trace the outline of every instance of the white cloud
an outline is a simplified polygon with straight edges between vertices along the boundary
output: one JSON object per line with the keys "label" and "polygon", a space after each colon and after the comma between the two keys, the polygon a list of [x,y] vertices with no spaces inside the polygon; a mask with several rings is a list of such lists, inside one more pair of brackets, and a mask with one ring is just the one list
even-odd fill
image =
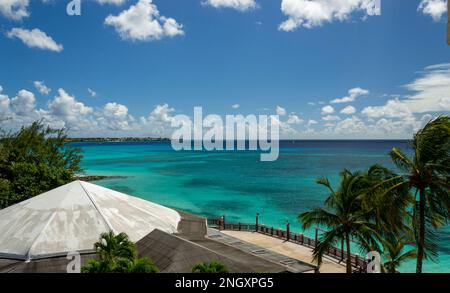
{"label": "white cloud", "polygon": [[412,137],[413,133],[417,131],[428,121],[424,120],[418,120],[412,116],[407,118],[399,120],[382,118],[377,121],[374,125],[370,127],[371,131],[379,133],[382,135],[391,136],[394,134],[397,136]]}
{"label": "white cloud", "polygon": [[420,11],[423,13],[432,17],[434,21],[439,21],[442,17],[447,11],[447,0],[422,0],[418,7],[418,11]]}
{"label": "white cloud", "polygon": [[348,115],[351,115],[356,113],[356,108],[352,106],[348,106],[346,107],[340,111],[340,113]]}
{"label": "white cloud", "polygon": [[156,105],[153,110],[148,117],[139,117],[139,130],[148,132],[151,131],[154,135],[163,136],[169,137],[174,129],[171,128],[171,124],[175,117],[171,114],[176,110],[171,107],[166,103],[160,105]]}
{"label": "white cloud", "polygon": [[418,78],[404,87],[413,92],[413,94],[403,101],[413,113],[421,113],[434,111],[441,112],[450,111],[450,106],[448,102],[450,98],[450,63],[445,64],[440,64],[427,67],[423,73],[422,71],[422,77]]}
{"label": "white cloud", "polygon": [[380,106],[368,106],[362,110],[362,114],[363,114],[371,118],[379,118],[383,117],[390,118],[404,118],[412,116],[412,113],[408,106],[402,101],[398,99],[390,100],[384,105]]}
{"label": "white cloud", "polygon": [[[291,121],[290,122],[288,118],[288,121],[284,122],[273,116],[272,119],[273,123],[279,127],[280,133],[280,138],[290,138],[295,137],[298,135],[298,131],[291,126],[295,124],[300,124],[302,122],[298,121],[298,123],[297,123],[296,118],[298,118],[298,120],[300,120],[298,117],[292,117]],[[263,127],[259,127],[259,131],[267,131],[267,128]]]}
{"label": "white cloud", "polygon": [[35,105],[36,100],[34,95],[32,92],[25,90],[20,90],[17,96],[11,99],[10,105],[13,112],[18,115],[23,116],[24,116],[28,115],[34,111]]}
{"label": "white cloud", "polygon": [[34,81],[34,87],[43,95],[48,95],[51,91],[51,89],[45,85],[44,81]]}
{"label": "white cloud", "polygon": [[7,119],[8,117],[8,113],[10,104],[10,100],[9,100],[8,96],[0,94],[0,114],[2,114],[2,116],[0,119],[0,123],[3,122],[3,119]]}
{"label": "white cloud", "polygon": [[335,115],[328,115],[323,117],[322,116],[322,120],[327,121],[337,121],[342,119],[339,116]]}
{"label": "white cloud", "polygon": [[[412,92],[411,94],[402,98],[389,99],[384,105],[376,106],[368,106],[362,110],[362,114],[366,116],[370,121],[378,119],[373,126],[372,131],[391,136],[395,134],[398,136],[410,136],[413,132],[418,130],[425,122],[440,113],[450,113],[450,64],[438,64],[426,68],[421,74],[423,75],[404,87]],[[421,114],[422,119],[417,118]]]}
{"label": "white cloud", "polygon": [[324,106],[322,109],[322,115],[326,115],[331,114],[335,112],[334,108],[330,105],[326,105],[328,106]]}
{"label": "white cloud", "polygon": [[[1,114],[0,123],[7,123],[13,125],[13,128],[19,128],[23,125],[34,121],[40,119],[40,118],[35,108],[36,100],[34,94],[27,90],[23,89],[18,92],[16,96],[10,99],[7,95],[0,93],[0,112]],[[2,129],[6,129],[10,130],[12,128],[5,128],[0,126]]]}
{"label": "white cloud", "polygon": [[3,118],[7,118],[6,114],[10,111],[9,110],[10,100],[8,96],[3,94],[3,88],[4,87],[0,86],[0,113],[2,114],[2,119],[1,117],[0,119],[0,123],[2,122]]}
{"label": "white cloud", "polygon": [[132,116],[128,114],[128,108],[124,105],[113,102],[111,103],[107,103],[99,113],[96,113],[97,118],[97,122],[99,123],[100,128],[105,129],[116,131],[120,130],[121,131],[130,129],[130,124],[135,120]]}
{"label": "white cloud", "polygon": [[126,106],[113,102],[115,103],[107,103],[104,107],[103,112],[106,117],[114,117],[118,118],[122,120],[128,117],[128,109]]}
{"label": "white cloud", "polygon": [[404,87],[413,93],[401,99],[397,98],[388,100],[385,105],[377,106],[370,106],[363,109],[362,113],[371,118],[385,118],[412,119],[413,114],[419,113],[436,112],[450,112],[450,64],[440,64],[427,67],[422,73],[423,75]]}
{"label": "white cloud", "polygon": [[363,117],[354,116],[335,122],[328,122],[324,124],[322,129],[317,127],[312,132],[310,128],[304,133],[306,133],[313,137],[320,138],[375,138],[382,139],[391,138],[402,139],[409,138],[429,120],[426,119],[432,119],[436,115],[424,115],[421,119],[411,116],[399,119],[397,118],[363,119]]}
{"label": "white cloud", "polygon": [[450,98],[446,97],[439,99],[439,107],[443,109],[450,109]]}
{"label": "white cloud", "polygon": [[255,0],[204,0],[202,3],[205,5],[211,6],[215,8],[230,8],[235,9],[241,11],[246,11],[254,9],[258,7],[258,6]]}
{"label": "white cloud", "polygon": [[364,122],[358,118],[357,117],[353,117],[351,118],[347,118],[337,123],[335,129],[335,133],[340,134],[363,134],[367,132],[367,128]]}
{"label": "white cloud", "polygon": [[276,114],[280,116],[284,116],[286,115],[286,111],[285,108],[281,107],[282,106],[277,106],[276,109]]}
{"label": "white cloud", "polygon": [[297,125],[303,123],[303,121],[298,115],[294,114],[290,114],[287,121],[286,122],[287,124],[292,125]]}
{"label": "white cloud", "polygon": [[1,1],[0,2],[0,14],[9,19],[17,21],[29,16],[28,6],[29,4],[29,0],[3,0]]}
{"label": "white cloud", "polygon": [[24,44],[31,48],[37,48],[45,50],[48,50],[56,52],[60,52],[63,50],[63,46],[61,44],[57,44],[53,39],[44,32],[36,28],[31,30],[24,29],[20,28],[13,28],[6,34],[10,38],[17,38],[21,40]]}
{"label": "white cloud", "polygon": [[64,125],[71,128],[76,130],[85,128],[86,127],[93,127],[92,122],[89,115],[93,113],[93,108],[86,106],[82,103],[76,100],[74,96],[69,95],[63,88],[58,89],[58,94],[48,105],[48,115],[52,115],[52,121],[54,117],[64,121]]}
{"label": "white cloud", "polygon": [[105,24],[113,26],[122,39],[136,41],[144,41],[159,40],[165,37],[172,37],[184,34],[183,26],[174,19],[161,16],[156,5],[152,4],[152,0],[139,0],[136,4],[132,5],[126,10],[122,11],[118,16],[109,15],[105,20]]}
{"label": "white cloud", "polygon": [[375,9],[374,0],[282,0],[281,6],[281,10],[288,18],[287,20],[280,24],[279,29],[285,31],[292,31],[299,27],[312,28],[334,21],[344,21],[350,18],[351,15],[356,12],[360,12],[365,17],[379,13],[379,11]]}
{"label": "white cloud", "polygon": [[173,118],[170,114],[175,111],[173,110],[175,109],[171,108],[167,103],[162,105],[157,105],[153,111],[151,113],[149,118],[154,121],[158,122],[167,123],[171,123],[173,119]]}
{"label": "white cloud", "polygon": [[175,118],[170,114],[175,110],[167,104],[156,105],[148,117],[140,117],[136,119],[130,114],[128,108],[124,105],[114,102],[107,103],[103,107],[95,108],[90,107],[79,101],[63,89],[59,89],[57,95],[45,104],[47,105],[43,108],[36,108],[36,100],[33,93],[26,90],[21,90],[15,97],[10,98],[2,92],[2,88],[0,86],[0,109],[1,117],[7,119],[0,119],[0,126],[2,129],[15,131],[25,125],[30,125],[33,121],[41,120],[46,124],[55,128],[67,128],[70,134],[75,137],[122,136],[130,136],[130,132],[134,136],[162,136],[169,137],[173,130],[170,126],[171,121]]}
{"label": "white cloud", "polygon": [[92,97],[96,97],[97,96],[97,92],[96,92],[90,88],[87,89],[87,90],[90,96]]}
{"label": "white cloud", "polygon": [[368,118],[367,122],[374,123],[367,126],[368,132],[374,135],[393,137],[409,137],[428,121],[441,113],[449,114],[450,110],[450,64],[438,64],[426,68],[420,73],[423,75],[404,87],[412,92],[408,96],[391,98],[384,105],[376,106],[368,106],[362,110],[362,114]]}
{"label": "white cloud", "polygon": [[361,88],[357,87],[358,88],[353,88],[348,91],[348,96],[346,96],[341,98],[335,99],[329,102],[334,104],[337,103],[345,103],[354,102],[358,97],[369,94],[369,91],[366,89]]}
{"label": "white cloud", "polygon": [[232,107],[234,109],[239,109],[240,108],[240,104],[233,104]]}
{"label": "white cloud", "polygon": [[[409,91],[402,96],[384,95],[379,98],[387,99],[384,104],[367,106],[359,113],[351,104],[344,108],[335,109],[332,105],[323,105],[320,118],[309,117],[303,125],[303,119],[293,112],[289,112],[280,106],[269,111],[275,111],[286,118],[277,121],[283,138],[296,138],[300,137],[317,138],[408,138],[429,120],[443,113],[447,115],[450,111],[450,64],[440,64],[426,67],[416,79],[404,86]],[[174,118],[175,109],[164,102],[150,109],[150,115],[143,117],[133,117],[126,106],[116,102],[112,102],[100,107],[93,108],[79,101],[62,89],[58,89],[58,94],[40,109],[36,108],[36,100],[33,93],[26,90],[22,90],[10,99],[0,86],[0,114],[8,120],[0,119],[3,129],[11,129],[4,124],[16,127],[41,119],[53,127],[68,127],[71,135],[86,136],[130,136],[144,136],[153,135],[169,137],[173,130],[170,125]],[[355,88],[349,95],[365,92],[361,89]]]}

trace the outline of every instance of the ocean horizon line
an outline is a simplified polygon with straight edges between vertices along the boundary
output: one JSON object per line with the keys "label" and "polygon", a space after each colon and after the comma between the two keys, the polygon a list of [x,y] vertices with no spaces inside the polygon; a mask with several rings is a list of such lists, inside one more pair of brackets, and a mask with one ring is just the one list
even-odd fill
{"label": "ocean horizon line", "polygon": [[[174,139],[163,137],[159,138],[147,137],[72,137],[68,138],[69,142],[76,142],[80,141],[87,142],[95,142],[95,140],[110,142],[118,141],[123,142],[129,141],[132,142],[146,142],[171,141]],[[411,139],[407,139],[395,138],[391,139],[373,138],[362,138],[358,139],[352,138],[312,138],[310,139],[306,138],[304,139],[280,139],[277,141],[284,142],[304,142],[327,141],[331,141],[335,142],[344,141],[383,141],[387,142],[392,141],[400,141],[402,142],[411,141]],[[236,142],[239,141],[245,141],[247,142],[256,140],[232,140]],[[189,141],[202,141],[200,140],[186,140]]]}

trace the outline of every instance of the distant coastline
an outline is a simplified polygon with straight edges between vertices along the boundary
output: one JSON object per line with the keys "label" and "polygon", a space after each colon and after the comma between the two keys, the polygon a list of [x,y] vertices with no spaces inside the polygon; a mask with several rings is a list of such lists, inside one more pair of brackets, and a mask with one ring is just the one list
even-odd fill
{"label": "distant coastline", "polygon": [[[162,137],[158,138],[150,137],[96,137],[94,138],[67,138],[66,141],[69,142],[170,142],[172,139]],[[343,142],[362,141],[387,142],[391,141],[395,142],[397,141],[401,142],[410,141],[410,139],[403,139],[399,138],[389,139],[378,138],[372,139],[332,139],[334,138],[326,139],[327,138],[319,139],[279,139],[279,141],[284,143],[295,142]]]}
{"label": "distant coastline", "polygon": [[143,137],[96,137],[94,138],[67,138],[66,142],[163,142],[170,141],[170,139],[169,138],[165,138]]}

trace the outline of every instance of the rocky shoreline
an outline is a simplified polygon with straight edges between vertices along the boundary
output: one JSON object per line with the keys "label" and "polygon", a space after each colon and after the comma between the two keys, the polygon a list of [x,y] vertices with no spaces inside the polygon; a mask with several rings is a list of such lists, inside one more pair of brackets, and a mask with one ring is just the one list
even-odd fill
{"label": "rocky shoreline", "polygon": [[76,177],[76,180],[79,180],[87,182],[97,181],[109,179],[125,179],[128,177],[124,176],[106,176],[94,175],[90,175],[88,176],[80,176]]}

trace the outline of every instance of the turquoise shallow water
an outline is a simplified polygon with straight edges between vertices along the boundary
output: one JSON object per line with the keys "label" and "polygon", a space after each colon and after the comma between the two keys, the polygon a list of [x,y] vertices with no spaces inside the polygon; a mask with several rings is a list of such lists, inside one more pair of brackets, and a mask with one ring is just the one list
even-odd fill
{"label": "turquoise shallow water", "polygon": [[[294,231],[300,231],[300,226],[296,218],[299,213],[322,205],[324,199],[328,195],[326,189],[316,184],[315,179],[321,176],[327,176],[334,184],[338,179],[338,174],[344,167],[353,170],[367,168],[371,165],[377,163],[393,167],[387,154],[393,146],[408,147],[405,141],[301,141],[297,142],[285,142],[280,145],[280,156],[276,162],[260,162],[258,152],[174,152],[168,142],[134,143],[80,143],[72,144],[82,148],[84,155],[82,166],[88,175],[112,175],[127,176],[127,179],[100,180],[97,184],[168,206],[208,217],[217,217],[225,214],[228,221],[255,222],[255,213],[260,212],[260,223],[284,228],[287,220]],[[450,229],[442,229],[440,235],[440,255],[437,262],[428,261],[425,265],[425,272],[450,272]],[[407,272],[414,271],[414,261],[404,265],[400,270]],[[313,235],[312,230],[305,233]]]}

